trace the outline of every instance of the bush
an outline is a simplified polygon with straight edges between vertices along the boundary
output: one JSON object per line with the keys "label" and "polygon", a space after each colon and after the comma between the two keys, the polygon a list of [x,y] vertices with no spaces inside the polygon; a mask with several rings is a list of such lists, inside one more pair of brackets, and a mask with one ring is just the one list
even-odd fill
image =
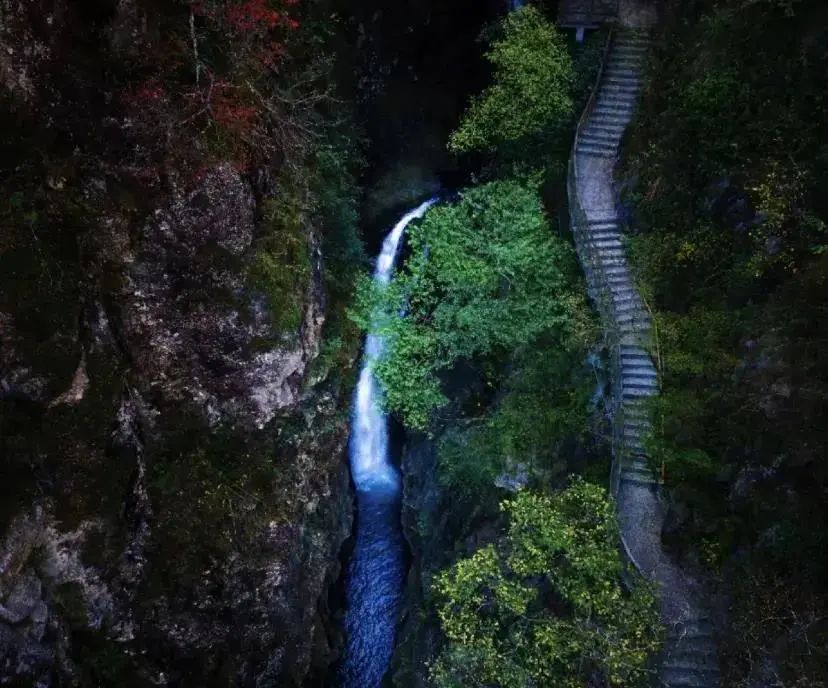
{"label": "bush", "polygon": [[420,224],[410,229],[411,254],[402,273],[384,295],[384,309],[395,315],[406,304],[405,316],[385,318],[382,330],[388,341],[387,353],[378,364],[378,374],[386,390],[388,407],[401,415],[409,427],[426,428],[430,413],[445,402],[438,375],[460,360],[504,356],[534,342],[544,333],[553,340],[550,344],[565,342],[577,334],[579,319],[576,294],[575,259],[571,248],[551,233],[537,190],[516,181],[500,181],[463,191],[458,202],[432,208]]}
{"label": "bush", "polygon": [[460,125],[450,138],[450,148],[456,152],[482,151],[491,152],[504,145],[514,145],[527,139],[547,138],[559,135],[570,119],[573,107],[571,91],[574,80],[572,61],[562,35],[534,7],[526,6],[511,13],[503,23],[503,37],[494,42],[487,56],[494,70],[494,83],[472,101]]}
{"label": "bush", "polygon": [[621,555],[613,505],[603,488],[577,481],[569,488],[550,497],[523,491],[501,505],[509,520],[508,532],[498,543],[488,545],[438,575],[433,586],[439,601],[438,612],[448,645],[431,668],[431,678],[440,688],[480,685],[522,688],[529,685],[581,687],[600,675],[608,685],[642,686],[647,680],[646,663],[660,644],[660,628],[653,590],[637,578],[629,589],[621,580],[631,575]]}

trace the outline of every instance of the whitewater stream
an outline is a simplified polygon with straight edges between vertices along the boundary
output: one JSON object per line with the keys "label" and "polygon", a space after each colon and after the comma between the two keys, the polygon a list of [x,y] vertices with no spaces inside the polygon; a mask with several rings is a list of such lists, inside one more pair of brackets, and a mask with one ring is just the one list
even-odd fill
{"label": "whitewater stream", "polygon": [[[383,351],[384,341],[372,330],[366,338],[362,366],[355,394],[349,451],[351,469],[357,493],[357,514],[355,543],[346,578],[346,610],[344,623],[347,639],[339,679],[340,688],[379,688],[388,669],[394,647],[396,625],[405,572],[405,548],[400,521],[401,479],[390,459],[388,420],[382,409],[382,395],[373,371],[374,363]],[[404,215],[385,238],[374,272],[375,283],[387,284],[391,278],[405,229],[410,222],[422,217],[435,200],[428,200]]]}

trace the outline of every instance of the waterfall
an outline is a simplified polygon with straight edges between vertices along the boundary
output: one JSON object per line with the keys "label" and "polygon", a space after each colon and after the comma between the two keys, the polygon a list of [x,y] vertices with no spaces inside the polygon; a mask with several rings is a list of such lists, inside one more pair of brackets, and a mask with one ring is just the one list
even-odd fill
{"label": "waterfall", "polygon": [[[371,331],[366,338],[362,366],[355,394],[349,453],[352,474],[357,491],[357,517],[355,545],[347,573],[345,628],[347,639],[339,680],[341,688],[379,688],[393,654],[398,608],[405,572],[405,549],[400,523],[400,477],[389,459],[388,420],[382,409],[381,391],[373,372],[375,361],[383,353],[384,342],[377,332]],[[390,281],[404,231],[410,222],[423,216],[436,198],[423,203],[402,217],[384,240],[374,274],[375,283],[386,284]]]}

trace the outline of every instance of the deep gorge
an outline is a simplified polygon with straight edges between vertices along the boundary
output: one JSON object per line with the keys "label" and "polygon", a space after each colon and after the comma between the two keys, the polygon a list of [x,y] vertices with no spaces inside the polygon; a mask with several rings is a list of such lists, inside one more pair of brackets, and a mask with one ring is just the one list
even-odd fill
{"label": "deep gorge", "polygon": [[0,684],[14,686],[223,686],[352,688],[489,686],[819,688],[826,675],[825,442],[825,265],[828,15],[818,0],[566,0],[562,2],[346,3],[335,0],[206,0],[199,2],[0,0]]}

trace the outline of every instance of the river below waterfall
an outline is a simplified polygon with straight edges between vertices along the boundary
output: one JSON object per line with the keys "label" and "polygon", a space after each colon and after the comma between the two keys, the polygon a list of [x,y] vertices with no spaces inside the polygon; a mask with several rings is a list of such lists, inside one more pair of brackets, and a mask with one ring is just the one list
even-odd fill
{"label": "river below waterfall", "polygon": [[[373,330],[366,338],[364,357],[355,394],[349,452],[351,468],[357,494],[357,511],[355,543],[346,578],[346,608],[344,624],[347,639],[338,681],[340,688],[379,688],[386,673],[393,653],[399,606],[405,574],[405,547],[400,520],[401,477],[390,459],[388,419],[382,409],[381,392],[373,371],[374,363],[383,350],[383,339]],[[385,238],[374,274],[376,283],[387,284],[391,278],[405,229],[410,222],[421,217],[435,201],[430,199],[403,216]]]}

